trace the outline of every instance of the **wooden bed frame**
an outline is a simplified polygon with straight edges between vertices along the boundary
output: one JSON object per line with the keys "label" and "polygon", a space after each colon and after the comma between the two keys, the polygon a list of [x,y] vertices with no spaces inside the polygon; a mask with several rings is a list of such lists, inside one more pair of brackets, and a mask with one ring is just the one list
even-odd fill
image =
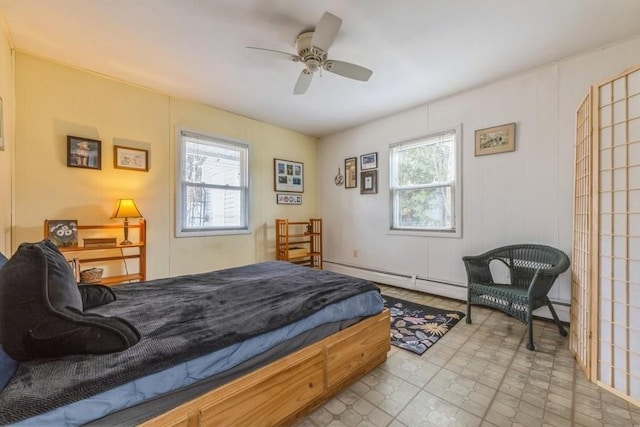
{"label": "wooden bed frame", "polygon": [[204,426],[268,426],[288,424],[319,406],[344,387],[358,379],[386,360],[390,345],[390,325],[389,310],[380,313],[259,369],[202,395],[141,424],[143,426],[181,426],[185,427]]}

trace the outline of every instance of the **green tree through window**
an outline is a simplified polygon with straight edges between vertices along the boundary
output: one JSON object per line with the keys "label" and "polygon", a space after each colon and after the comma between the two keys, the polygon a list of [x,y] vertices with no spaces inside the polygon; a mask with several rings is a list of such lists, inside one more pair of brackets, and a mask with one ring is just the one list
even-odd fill
{"label": "green tree through window", "polygon": [[402,229],[436,231],[455,231],[455,194],[457,177],[456,146],[457,132],[454,130],[392,145],[390,149],[391,170],[392,214],[392,229]]}

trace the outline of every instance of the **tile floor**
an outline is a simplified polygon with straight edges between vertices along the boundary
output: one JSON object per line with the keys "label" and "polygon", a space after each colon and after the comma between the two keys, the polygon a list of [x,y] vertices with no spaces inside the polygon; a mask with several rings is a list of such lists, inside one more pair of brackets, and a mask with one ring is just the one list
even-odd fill
{"label": "tile floor", "polygon": [[[525,325],[500,312],[474,305],[472,311],[473,325],[468,325],[463,319],[434,346],[421,356],[393,347],[386,362],[346,389],[309,415],[296,423],[295,427],[386,426],[394,427],[443,426],[625,426],[640,425],[640,408],[635,406],[587,381],[568,348],[568,338],[561,337],[553,323],[542,320],[534,322],[534,342],[538,348],[534,353],[525,348]],[[384,294],[441,308],[465,312],[465,303],[396,288],[381,286]]]}

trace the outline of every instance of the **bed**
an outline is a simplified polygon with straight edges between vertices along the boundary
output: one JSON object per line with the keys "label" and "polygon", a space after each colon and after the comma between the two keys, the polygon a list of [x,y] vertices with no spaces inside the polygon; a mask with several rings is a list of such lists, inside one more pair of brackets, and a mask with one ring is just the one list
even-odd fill
{"label": "bed", "polygon": [[[0,424],[36,425],[273,425],[289,423],[319,405],[335,393],[384,361],[389,348],[389,317],[376,286],[370,282],[331,272],[315,270],[280,261],[272,261],[230,269],[110,287],[115,301],[84,310],[83,315],[91,319],[120,319],[130,324],[139,334],[139,341],[120,351],[97,354],[72,354],[56,357],[39,357],[21,361],[0,395]],[[0,272],[0,296],[5,297],[16,277],[6,271],[11,261]],[[7,324],[6,312],[11,310],[4,301],[1,321]],[[5,335],[0,335],[6,350]]]}

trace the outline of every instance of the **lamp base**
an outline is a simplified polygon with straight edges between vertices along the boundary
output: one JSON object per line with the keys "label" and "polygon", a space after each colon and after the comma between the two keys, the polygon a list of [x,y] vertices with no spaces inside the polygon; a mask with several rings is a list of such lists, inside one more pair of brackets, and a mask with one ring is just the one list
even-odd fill
{"label": "lamp base", "polygon": [[119,244],[122,245],[131,245],[132,243],[128,238],[128,218],[125,217],[123,226],[124,236],[124,240]]}

